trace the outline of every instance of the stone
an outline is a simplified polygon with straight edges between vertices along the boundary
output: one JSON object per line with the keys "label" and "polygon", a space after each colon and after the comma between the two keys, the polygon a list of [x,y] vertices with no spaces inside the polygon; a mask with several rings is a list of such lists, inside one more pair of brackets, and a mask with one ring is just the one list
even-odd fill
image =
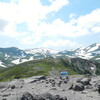
{"label": "stone", "polygon": [[81,81],[82,84],[85,85],[89,85],[91,80],[90,78],[83,78]]}
{"label": "stone", "polygon": [[23,95],[21,99],[22,100],[34,100],[32,94],[28,93],[30,92],[26,92],[24,93],[23,94]]}
{"label": "stone", "polygon": [[53,87],[55,87],[55,82],[52,82],[51,85]]}
{"label": "stone", "polygon": [[24,80],[20,79],[16,79],[12,80],[9,84],[9,85],[11,89],[18,88],[22,87],[25,83],[24,84]]}
{"label": "stone", "polygon": [[0,83],[0,89],[7,88],[9,87],[7,83],[6,82],[4,83]]}
{"label": "stone", "polygon": [[45,93],[43,94],[42,95],[42,100],[58,100],[55,98],[57,97],[49,93]]}
{"label": "stone", "polygon": [[15,85],[13,85],[12,84],[11,89],[15,89]]}
{"label": "stone", "polygon": [[85,89],[83,84],[79,83],[77,83],[73,85],[73,90],[76,91],[83,91]]}

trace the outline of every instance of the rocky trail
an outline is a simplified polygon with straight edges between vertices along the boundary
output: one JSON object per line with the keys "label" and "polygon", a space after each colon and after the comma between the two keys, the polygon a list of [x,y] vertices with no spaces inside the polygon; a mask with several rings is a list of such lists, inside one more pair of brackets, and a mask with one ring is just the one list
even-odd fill
{"label": "rocky trail", "polygon": [[74,76],[69,76],[69,80],[66,79],[62,80],[59,78],[50,77],[40,76],[34,76],[29,78],[23,79],[15,79],[9,82],[6,82],[0,83],[0,100],[100,100],[100,76],[92,77],[85,77],[81,75],[76,75]]}

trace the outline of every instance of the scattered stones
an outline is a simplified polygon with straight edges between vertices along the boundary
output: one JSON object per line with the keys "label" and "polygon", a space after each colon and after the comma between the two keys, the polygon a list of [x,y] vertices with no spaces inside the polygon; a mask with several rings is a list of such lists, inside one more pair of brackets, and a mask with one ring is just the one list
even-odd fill
{"label": "scattered stones", "polygon": [[9,83],[9,87],[11,87],[11,89],[17,88],[21,88],[25,83],[24,84],[24,80],[20,79],[15,79]]}
{"label": "scattered stones", "polygon": [[92,77],[91,81],[89,78],[73,77],[68,80],[70,81],[64,80],[62,80],[58,78],[54,78],[48,77],[50,78],[44,78],[41,76],[35,76],[30,78],[24,79],[17,79],[10,81],[12,82],[7,82],[6,85],[4,81],[4,83],[0,83],[0,100],[100,100],[100,95],[99,97],[100,91],[100,78]]}
{"label": "scattered stones", "polygon": [[7,97],[11,95],[12,94],[3,94],[2,97]]}

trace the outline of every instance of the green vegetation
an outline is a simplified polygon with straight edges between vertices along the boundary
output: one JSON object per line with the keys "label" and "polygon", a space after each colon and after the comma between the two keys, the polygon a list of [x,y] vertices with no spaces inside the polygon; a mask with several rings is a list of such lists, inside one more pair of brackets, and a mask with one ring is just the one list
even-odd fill
{"label": "green vegetation", "polygon": [[37,75],[46,75],[46,76],[50,74],[48,72],[51,70],[55,70],[68,69],[69,74],[78,74],[78,73],[68,67],[68,65],[66,65],[62,62],[61,61],[57,62],[52,58],[45,58],[47,59],[43,59],[31,61],[20,64],[9,68],[3,69],[0,70],[0,81],[8,81],[13,79],[16,78],[16,79],[29,77]]}
{"label": "green vegetation", "polygon": [[81,74],[88,75],[86,74],[91,74],[91,72],[90,68],[92,63],[94,63],[96,65],[97,69],[96,74],[100,75],[100,63],[95,62],[95,63],[91,61],[83,59],[77,58],[55,58],[55,59],[51,57],[52,58],[47,58],[43,59],[35,60],[23,63],[9,68],[4,69],[0,69],[0,81],[8,81],[14,79],[24,78],[38,75],[45,75],[45,76],[49,75],[52,70],[55,71],[53,70],[57,70],[57,71],[66,69],[68,70],[68,74],[70,75]]}

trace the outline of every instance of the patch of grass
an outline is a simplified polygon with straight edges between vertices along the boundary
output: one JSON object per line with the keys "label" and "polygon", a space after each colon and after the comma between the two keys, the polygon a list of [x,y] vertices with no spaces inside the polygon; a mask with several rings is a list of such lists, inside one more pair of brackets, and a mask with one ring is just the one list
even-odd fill
{"label": "patch of grass", "polygon": [[[78,74],[78,73],[74,71],[74,70],[69,67],[71,65],[67,64],[67,65],[63,63],[60,62],[56,62],[52,59],[54,58],[45,58],[47,59],[43,59],[31,61],[20,64],[6,69],[1,70],[0,73],[0,81],[8,81],[14,79],[24,78],[34,76],[41,75],[45,75],[45,76],[49,75],[49,71],[52,70],[61,70],[68,69],[68,71],[69,75]],[[36,70],[35,68],[40,68],[40,70]]]}

